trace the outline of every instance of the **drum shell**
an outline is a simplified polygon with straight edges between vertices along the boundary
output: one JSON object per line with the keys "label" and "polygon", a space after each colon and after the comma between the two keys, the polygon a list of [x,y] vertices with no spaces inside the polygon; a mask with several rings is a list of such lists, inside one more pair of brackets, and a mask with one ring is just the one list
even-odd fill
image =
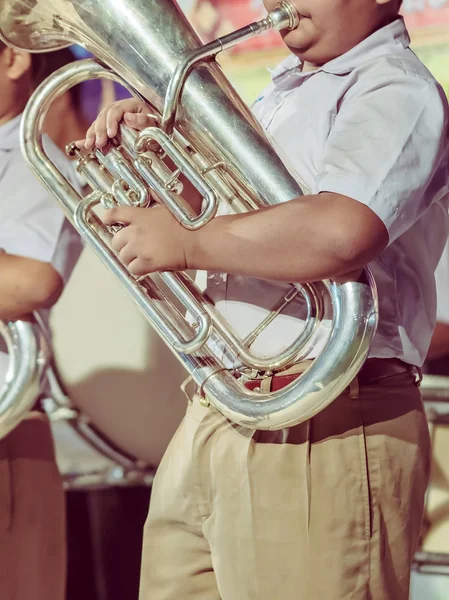
{"label": "drum shell", "polygon": [[73,404],[90,417],[95,426],[119,448],[153,465],[158,464],[185,411],[186,401],[180,389],[185,372],[141,315],[113,277],[90,251],[85,249],[61,298],[53,311],[51,321],[55,360],[63,385]]}

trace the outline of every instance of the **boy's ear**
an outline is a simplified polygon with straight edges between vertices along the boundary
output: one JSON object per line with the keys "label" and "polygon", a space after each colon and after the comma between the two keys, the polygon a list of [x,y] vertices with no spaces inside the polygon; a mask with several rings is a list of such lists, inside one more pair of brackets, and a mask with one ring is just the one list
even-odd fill
{"label": "boy's ear", "polygon": [[31,70],[31,55],[25,51],[13,49],[9,47],[5,49],[5,59],[7,62],[7,77],[14,82],[18,80]]}

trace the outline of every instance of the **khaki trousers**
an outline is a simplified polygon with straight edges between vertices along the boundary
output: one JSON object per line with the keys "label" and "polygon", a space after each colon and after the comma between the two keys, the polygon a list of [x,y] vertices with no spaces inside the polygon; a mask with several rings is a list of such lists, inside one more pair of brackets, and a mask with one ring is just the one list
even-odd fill
{"label": "khaki trousers", "polygon": [[61,479],[56,465],[51,431],[47,418],[41,413],[33,412],[12,432],[0,442],[0,600],[65,600],[66,559],[64,494]]}
{"label": "khaki trousers", "polygon": [[144,537],[140,600],[408,600],[410,568],[420,531],[424,498],[430,470],[430,439],[420,394],[411,371],[385,378],[359,389],[356,382],[325,410],[308,422],[283,431],[269,432],[251,431],[229,422],[215,409],[201,406],[196,397],[191,404],[163,459],[156,477]]}

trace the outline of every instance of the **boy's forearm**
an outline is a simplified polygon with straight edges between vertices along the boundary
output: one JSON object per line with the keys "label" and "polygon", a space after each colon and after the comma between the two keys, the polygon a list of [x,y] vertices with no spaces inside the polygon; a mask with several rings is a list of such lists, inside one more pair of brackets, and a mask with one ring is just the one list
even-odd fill
{"label": "boy's forearm", "polygon": [[62,280],[60,276],[51,265],[32,259],[1,253],[0,258],[0,320],[14,320],[37,310],[51,306],[58,298],[62,290]]}
{"label": "boy's forearm", "polygon": [[285,224],[271,218],[269,210],[249,214],[218,217],[200,232],[199,231],[191,255],[187,258],[189,269],[203,270],[275,280],[303,282],[320,280],[350,270],[342,265],[342,261],[330,245],[324,248],[320,242],[318,232],[292,222]]}
{"label": "boy's forearm", "polygon": [[342,201],[341,209],[323,195],[297,199],[278,206],[245,214],[218,217],[201,230],[192,234],[187,257],[188,266],[192,269],[215,271],[274,280],[304,282],[336,277],[358,269],[367,264],[386,243],[385,239],[375,244],[369,244],[366,248],[358,241],[363,235],[363,231],[354,236],[347,235],[348,231],[359,226],[360,215],[354,218],[348,212],[348,206]]}

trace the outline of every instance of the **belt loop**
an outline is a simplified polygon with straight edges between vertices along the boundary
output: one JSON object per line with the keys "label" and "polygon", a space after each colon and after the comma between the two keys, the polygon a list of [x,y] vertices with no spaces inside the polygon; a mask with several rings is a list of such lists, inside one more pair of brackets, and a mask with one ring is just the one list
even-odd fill
{"label": "belt loop", "polygon": [[271,392],[272,388],[272,386],[273,376],[270,376],[263,378],[260,383],[260,392],[263,393],[267,393]]}
{"label": "belt loop", "polygon": [[349,396],[350,400],[357,400],[359,397],[359,385],[358,376],[356,376],[351,382],[349,386]]}
{"label": "belt loop", "polygon": [[192,376],[188,376],[182,383],[180,387],[180,388],[182,392],[186,397],[189,405],[193,403],[193,398],[191,394],[186,390],[188,386],[193,380]]}
{"label": "belt loop", "polygon": [[193,379],[190,375],[186,380],[184,380],[180,387],[181,390],[186,397],[188,402],[188,405],[192,405],[195,398],[197,398],[202,406],[209,408],[210,406],[210,401],[198,391],[197,392],[196,386],[191,394],[187,389],[189,384],[193,383]]}

